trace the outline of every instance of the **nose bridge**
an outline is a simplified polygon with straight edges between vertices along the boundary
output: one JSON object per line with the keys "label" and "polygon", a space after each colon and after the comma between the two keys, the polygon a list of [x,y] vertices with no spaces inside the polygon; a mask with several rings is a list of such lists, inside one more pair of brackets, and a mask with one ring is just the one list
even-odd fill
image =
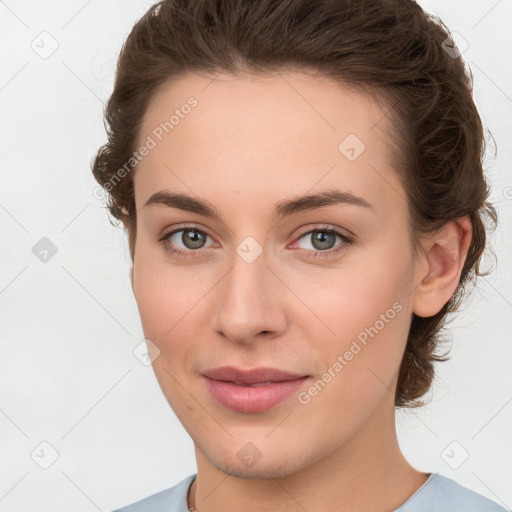
{"label": "nose bridge", "polygon": [[254,239],[249,237],[237,246],[232,258],[232,266],[219,290],[216,295],[216,307],[212,327],[234,341],[249,341],[261,331],[277,333],[283,329],[286,322],[283,304],[280,300],[281,294],[276,292],[276,283],[270,282],[276,279],[272,272],[267,268],[271,263],[267,253]]}

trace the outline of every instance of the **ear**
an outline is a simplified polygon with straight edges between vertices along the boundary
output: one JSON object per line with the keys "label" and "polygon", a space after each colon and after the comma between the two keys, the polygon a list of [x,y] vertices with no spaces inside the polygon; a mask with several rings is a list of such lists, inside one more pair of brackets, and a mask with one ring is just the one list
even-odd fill
{"label": "ear", "polygon": [[417,267],[415,283],[419,283],[413,291],[412,311],[419,317],[431,317],[438,313],[441,309],[450,299],[458,286],[462,270],[472,238],[472,228],[470,218],[466,216],[449,222],[433,235],[427,237],[423,245],[424,252]]}

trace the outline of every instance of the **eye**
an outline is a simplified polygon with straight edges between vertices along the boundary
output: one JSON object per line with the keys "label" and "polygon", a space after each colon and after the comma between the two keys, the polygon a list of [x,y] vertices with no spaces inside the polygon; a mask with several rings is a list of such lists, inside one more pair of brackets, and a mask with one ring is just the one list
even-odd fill
{"label": "eye", "polygon": [[[349,245],[353,243],[353,239],[337,229],[327,226],[323,226],[312,230],[310,230],[300,235],[297,243],[306,242],[305,245],[309,243],[313,246],[312,250],[308,250],[308,248],[300,247],[303,249],[313,257],[328,257],[347,249]],[[342,240],[340,244],[336,245],[336,239]]]}
{"label": "eye", "polygon": [[166,251],[188,257],[195,257],[201,253],[201,249],[205,248],[205,244],[208,238],[212,238],[207,233],[194,226],[183,226],[179,229],[176,229],[164,235],[158,239]]}
{"label": "eye", "polygon": [[[303,245],[299,248],[309,257],[327,257],[336,255],[342,251],[347,249],[349,245],[353,243],[353,239],[339,230],[329,226],[322,226],[301,233],[296,243],[306,244],[311,243],[313,247],[311,250]],[[195,226],[182,226],[178,229],[175,229],[165,234],[157,240],[163,247],[168,252],[185,257],[196,257],[202,255],[202,250],[207,248],[206,243],[208,238],[214,239],[204,231],[199,229]],[[215,247],[220,245],[214,241],[209,247]],[[336,239],[342,241],[336,245]]]}

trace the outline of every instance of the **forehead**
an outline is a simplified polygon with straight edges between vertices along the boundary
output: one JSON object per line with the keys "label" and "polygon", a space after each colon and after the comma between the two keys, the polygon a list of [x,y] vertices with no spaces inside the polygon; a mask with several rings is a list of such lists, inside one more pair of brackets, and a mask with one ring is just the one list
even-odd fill
{"label": "forehead", "polygon": [[380,202],[396,202],[400,186],[391,166],[390,121],[386,115],[386,109],[367,94],[357,92],[330,79],[294,71],[268,75],[234,75],[218,73],[207,77],[190,72],[164,85],[151,100],[142,121],[139,143],[152,139],[154,147],[140,163],[135,174],[136,199],[138,204],[152,193],[163,188],[184,190],[192,186],[194,194],[210,198],[212,187],[229,186],[246,196],[278,197],[303,194],[316,186],[336,186]]}
{"label": "forehead", "polygon": [[[372,97],[321,75],[314,76],[297,71],[268,74],[244,74],[236,75],[221,73],[205,76],[194,73],[187,73],[163,84],[157,93],[151,98],[142,121],[142,134],[149,134],[163,122],[168,121],[174,112],[181,115],[173,121],[172,135],[190,135],[189,127],[196,134],[208,140],[229,135],[239,140],[260,140],[280,142],[293,142],[317,134],[319,138],[335,142],[349,130],[363,139],[377,138],[383,128],[388,129],[387,109],[376,102],[377,95]],[[186,106],[192,97],[198,104],[191,109]],[[212,123],[216,126],[215,133],[210,132]],[[187,110],[186,114],[180,113],[181,109]]]}

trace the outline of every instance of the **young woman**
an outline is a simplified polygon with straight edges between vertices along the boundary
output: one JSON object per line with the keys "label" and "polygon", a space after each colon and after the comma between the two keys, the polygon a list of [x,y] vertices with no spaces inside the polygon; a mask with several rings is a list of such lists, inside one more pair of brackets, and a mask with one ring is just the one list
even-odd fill
{"label": "young woman", "polygon": [[503,507],[439,474],[417,471],[400,452],[395,429],[395,408],[418,406],[432,383],[441,327],[448,313],[456,311],[468,282],[479,273],[479,262],[486,245],[485,215],[496,221],[481,163],[483,135],[467,72],[442,23],[408,0],[258,0],[165,0],[151,7],[130,32],[119,57],[115,86],[106,113],[110,137],[93,162],[94,176],[109,195],[108,208],[127,228],[132,260],[132,284],[156,377],[169,404],[194,442],[198,470],[179,484],[120,510],[225,512],[238,510],[259,511],[503,511]]}

